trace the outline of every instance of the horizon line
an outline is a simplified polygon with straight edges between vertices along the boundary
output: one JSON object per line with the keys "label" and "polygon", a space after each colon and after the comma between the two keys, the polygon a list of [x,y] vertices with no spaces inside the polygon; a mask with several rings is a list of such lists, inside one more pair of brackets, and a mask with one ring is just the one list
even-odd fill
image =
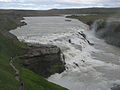
{"label": "horizon line", "polygon": [[54,10],[61,10],[68,9],[66,10],[73,9],[87,9],[100,8],[107,8],[105,9],[109,8],[107,9],[111,8],[115,9],[116,8],[120,8],[120,6],[118,7],[87,7],[79,8],[81,7],[76,8],[78,7],[74,8],[56,8],[44,9],[30,9],[20,8],[22,9],[16,8],[10,9],[4,8],[0,8],[0,10],[26,10],[37,11],[41,10],[41,11]]}

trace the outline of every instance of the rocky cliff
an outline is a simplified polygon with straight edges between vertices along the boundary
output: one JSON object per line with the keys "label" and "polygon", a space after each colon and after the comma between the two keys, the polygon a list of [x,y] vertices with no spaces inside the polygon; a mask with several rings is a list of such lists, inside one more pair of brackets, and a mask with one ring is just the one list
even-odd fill
{"label": "rocky cliff", "polygon": [[39,45],[40,44],[36,45],[35,44],[33,45],[33,44],[28,46],[30,46],[30,49],[29,49],[27,54],[23,57],[22,56],[23,62],[22,64],[27,68],[40,75],[46,78],[53,74],[58,73],[60,73],[64,71],[65,69],[65,64],[64,60],[62,60],[60,47],[59,49],[57,46],[51,45],[41,45],[43,44]]}
{"label": "rocky cliff", "polygon": [[120,21],[116,20],[118,21],[108,21],[110,22],[106,21],[106,22],[101,20],[99,21],[94,25],[96,25],[95,28],[95,33],[97,37],[102,38],[109,44],[116,45],[114,46],[119,46],[120,48]]}

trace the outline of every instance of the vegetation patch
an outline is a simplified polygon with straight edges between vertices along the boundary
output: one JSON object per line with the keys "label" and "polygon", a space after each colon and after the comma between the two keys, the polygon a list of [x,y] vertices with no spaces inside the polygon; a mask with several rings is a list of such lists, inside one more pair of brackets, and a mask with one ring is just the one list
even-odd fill
{"label": "vegetation patch", "polygon": [[105,20],[110,16],[108,14],[106,15],[99,14],[101,15],[97,14],[99,15],[96,15],[92,14],[94,15],[91,14],[89,15],[84,15],[86,16],[82,15],[76,15],[66,16],[66,18],[70,18],[77,19],[88,25],[94,24],[92,23],[95,21],[101,19]]}
{"label": "vegetation patch", "polygon": [[24,81],[26,90],[68,90],[64,88],[59,86],[59,85],[54,84],[49,82],[49,81],[46,80],[42,77],[34,73],[27,69],[23,68],[21,70],[21,77],[23,80]]}

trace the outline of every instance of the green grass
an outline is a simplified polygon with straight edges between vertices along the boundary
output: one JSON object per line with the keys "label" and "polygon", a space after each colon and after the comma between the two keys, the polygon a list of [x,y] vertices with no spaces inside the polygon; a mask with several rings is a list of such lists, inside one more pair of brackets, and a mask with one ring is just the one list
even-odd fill
{"label": "green grass", "polygon": [[68,90],[55,84],[49,82],[42,77],[28,70],[29,69],[22,68],[21,71],[21,77],[25,84],[25,86],[26,90]]}
{"label": "green grass", "polygon": [[11,56],[13,56],[17,54],[20,54],[22,52],[22,48],[20,51],[19,49],[17,45],[16,45],[11,41],[1,34],[0,35],[0,90],[18,90],[19,84],[15,79],[14,75],[14,71],[12,69],[9,64],[9,60]]}
{"label": "green grass", "polygon": [[[7,17],[9,19],[4,19],[6,20],[5,23],[3,19],[3,21],[0,21],[0,90],[19,90],[19,84],[17,80],[15,80],[15,76],[14,75],[15,73],[9,64],[9,61],[11,57],[22,55],[25,53],[28,48],[28,46],[27,45],[20,42],[16,39],[17,38],[13,36],[8,33],[9,30],[12,29],[13,29],[20,25],[20,23],[18,23],[14,17],[5,16],[0,16],[0,20],[1,18],[2,17],[2,19]],[[27,69],[23,68],[22,67],[19,63],[19,62],[16,61],[14,64],[16,64],[14,65],[20,69],[21,80],[22,79],[25,83],[25,90],[68,90],[62,87],[57,85],[50,82],[49,82],[40,76]]]}

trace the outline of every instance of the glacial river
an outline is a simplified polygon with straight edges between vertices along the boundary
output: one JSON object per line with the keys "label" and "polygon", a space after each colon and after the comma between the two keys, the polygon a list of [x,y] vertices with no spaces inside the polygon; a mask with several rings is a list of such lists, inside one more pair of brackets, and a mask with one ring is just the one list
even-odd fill
{"label": "glacial river", "polygon": [[[50,44],[56,45],[61,48],[62,51],[65,56],[66,68],[67,69],[63,72],[64,73],[51,75],[48,79],[50,81],[60,85],[69,89],[70,90],[111,90],[112,87],[117,86],[119,87],[120,83],[120,49],[116,47],[107,44],[102,40],[96,38],[93,31],[90,31],[88,26],[77,20],[73,19],[72,18],[70,22],[65,20],[67,19],[61,16],[54,16],[52,17],[26,17],[25,20],[28,24],[28,25],[22,27],[15,30],[12,30],[11,33],[15,34],[18,38],[19,40],[31,43],[35,43]],[[94,43],[94,46],[89,45],[88,42],[77,32],[81,32],[82,31],[86,34],[87,38],[90,42]],[[67,42],[71,39],[71,43]],[[115,90],[120,90],[118,89],[112,89]]]}

